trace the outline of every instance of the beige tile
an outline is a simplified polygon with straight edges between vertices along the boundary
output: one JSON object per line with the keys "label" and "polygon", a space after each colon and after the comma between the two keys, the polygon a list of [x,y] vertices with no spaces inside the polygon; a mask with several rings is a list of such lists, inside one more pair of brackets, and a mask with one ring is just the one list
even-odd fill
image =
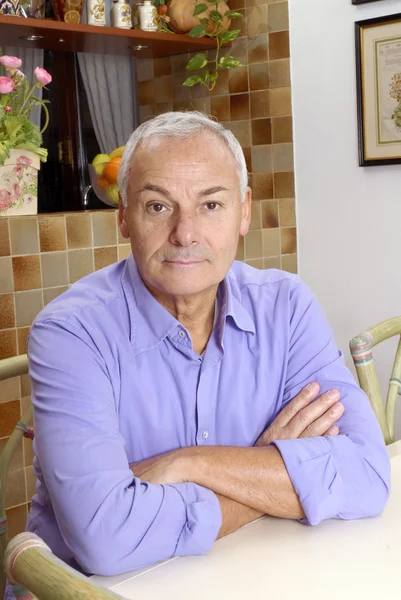
{"label": "beige tile", "polygon": [[252,119],[266,117],[270,116],[270,90],[264,90],[262,91],[256,91],[250,93],[251,117]]}
{"label": "beige tile", "polygon": [[30,501],[32,497],[36,492],[36,485],[37,481],[36,477],[34,473],[33,466],[27,466],[25,470],[26,478],[27,499]]}
{"label": "beige tile", "polygon": [[[22,444],[18,444],[15,451],[12,459],[10,465],[9,470],[21,469],[24,465]],[[9,437],[7,438],[0,439],[0,457],[6,445],[9,440]]]}
{"label": "beige tile", "polygon": [[9,472],[6,482],[5,491],[5,503],[7,508],[22,504],[26,502],[26,492],[24,470],[23,468],[15,470]]}
{"label": "beige tile", "polygon": [[119,226],[118,215],[118,211],[115,211],[116,226],[117,236],[117,243],[120,244],[127,244],[129,241],[129,239],[123,237],[121,234]]}
{"label": "beige tile", "polygon": [[0,359],[7,358],[17,355],[16,334],[16,329],[8,329],[6,330],[0,330]]}
{"label": "beige tile", "polygon": [[246,24],[247,32],[248,36],[256,36],[262,34],[268,33],[267,14],[267,5],[260,5],[252,7],[246,9]]}
{"label": "beige tile", "polygon": [[40,242],[40,252],[58,251],[65,250],[66,246],[65,223],[64,216],[43,216],[39,215],[38,219]]}
{"label": "beige tile", "polygon": [[20,382],[19,377],[14,377],[1,381],[0,382],[0,402],[6,402],[20,398],[21,394],[20,389]]}
{"label": "beige tile", "polygon": [[252,172],[252,149],[250,148],[242,148],[244,155],[246,163],[246,165],[248,173]]}
{"label": "beige tile", "polygon": [[262,219],[262,228],[267,229],[279,227],[279,215],[278,200],[268,200],[261,203]]}
{"label": "beige tile", "polygon": [[264,269],[281,269],[281,257],[279,256],[274,256],[270,257],[264,257],[263,261],[264,263]]}
{"label": "beige tile", "polygon": [[27,348],[28,336],[30,329],[30,327],[22,327],[17,329],[17,337],[18,351],[18,355],[25,354],[27,354]]}
{"label": "beige tile", "polygon": [[281,59],[283,60],[269,61],[269,73],[270,87],[271,89],[281,87],[291,87],[290,68],[290,63],[289,59]]}
{"label": "beige tile", "polygon": [[111,247],[95,248],[94,251],[94,265],[96,271],[116,262],[118,260],[117,255],[117,246],[109,246]]}
{"label": "beige tile", "polygon": [[229,70],[229,88],[230,94],[235,94],[244,92],[248,92],[249,88],[248,75],[248,67],[240,67]]}
{"label": "beige tile", "polygon": [[11,250],[12,255],[19,255],[34,254],[39,252],[38,228],[37,223],[37,217],[18,217],[16,218],[10,219],[9,226],[10,230]]}
{"label": "beige tile", "polygon": [[203,112],[207,114],[210,114],[210,98],[208,95],[207,97],[197,98],[193,98],[190,100],[191,106],[191,110],[197,110]]}
{"label": "beige tile", "polygon": [[287,117],[276,118],[272,119],[272,139],[273,143],[292,143],[293,139],[292,122],[292,117],[289,116]]}
{"label": "beige tile", "polygon": [[267,62],[263,63],[256,63],[249,66],[249,72],[250,90],[255,91],[267,89],[269,88],[269,70],[268,63]]}
{"label": "beige tile", "polygon": [[12,262],[10,257],[0,257],[0,293],[8,293],[13,291],[13,281],[12,266]]}
{"label": "beige tile", "polygon": [[118,259],[119,261],[128,258],[128,257],[131,253],[131,248],[130,244],[126,244],[122,245],[119,245],[118,248]]}
{"label": "beige tile", "polygon": [[289,144],[273,144],[272,148],[273,152],[273,168],[275,172],[293,171],[294,167],[293,150],[293,143]]}
{"label": "beige tile", "polygon": [[9,437],[14,429],[16,424],[20,417],[20,400],[14,400],[9,402],[4,402],[0,404],[0,438]]}
{"label": "beige tile", "polygon": [[281,228],[281,254],[292,254],[296,253],[297,249],[297,235],[295,226],[288,228]]}
{"label": "beige tile", "polygon": [[251,207],[251,213],[250,230],[260,230],[261,228],[261,205],[259,201],[253,201]]}
{"label": "beige tile", "polygon": [[280,254],[280,232],[279,228],[272,228],[270,229],[264,229],[262,232],[262,237],[263,257],[276,256]]}
{"label": "beige tile", "polygon": [[207,88],[203,85],[197,84],[189,88],[190,90],[190,98],[192,98],[197,99],[195,98],[209,97],[209,92]]}
{"label": "beige tile", "polygon": [[263,270],[264,267],[263,262],[263,258],[258,258],[256,259],[246,260],[245,263],[257,269]]}
{"label": "beige tile", "polygon": [[67,252],[52,252],[41,255],[41,260],[43,284],[44,288],[67,285],[68,281]]}
{"label": "beige tile", "polygon": [[5,256],[10,256],[10,250],[9,227],[9,218],[0,218],[0,257]]}
{"label": "beige tile", "polygon": [[164,114],[164,113],[173,111],[173,102],[164,102],[162,103],[158,103],[154,105],[155,107],[155,115]]}
{"label": "beige tile", "polygon": [[298,270],[297,265],[297,254],[292,254],[288,255],[283,255],[282,258],[282,269],[291,273],[296,274],[297,274]]}
{"label": "beige tile", "polygon": [[190,91],[189,87],[182,85],[186,78],[186,75],[181,74],[177,74],[172,76],[172,83],[173,89],[174,101],[184,101],[189,100],[190,96]]}
{"label": "beige tile", "polygon": [[170,56],[171,70],[172,73],[179,73],[184,74],[188,73],[186,70],[186,65],[187,65],[189,61],[189,57],[188,53],[183,53],[185,54],[174,55]]}
{"label": "beige tile", "polygon": [[77,214],[66,215],[66,225],[68,249],[88,248],[92,247],[92,238],[91,217],[90,213],[83,213]]}
{"label": "beige tile", "polygon": [[294,173],[292,172],[284,173],[274,173],[274,198],[290,198],[295,196],[294,183]]}
{"label": "beige tile", "polygon": [[102,246],[116,245],[117,241],[117,236],[114,212],[110,211],[100,211],[92,214],[92,225],[94,246]]}
{"label": "beige tile", "polygon": [[226,49],[228,54],[239,60],[242,65],[247,65],[248,61],[247,49],[248,43],[248,38],[244,37],[239,37],[233,41],[231,47]]}
{"label": "beige tile", "polygon": [[6,512],[6,515],[8,527],[8,535],[9,539],[11,539],[20,533],[24,532],[27,518],[27,505],[23,503],[23,505],[8,509]]}
{"label": "beige tile", "polygon": [[273,32],[286,30],[290,29],[289,28],[288,2],[280,2],[268,6],[268,16],[267,16],[269,32]]}
{"label": "beige tile", "polygon": [[138,83],[138,87],[139,101],[140,105],[144,105],[153,104],[155,100],[154,89],[154,80],[143,81]]}
{"label": "beige tile", "polygon": [[93,250],[89,249],[83,249],[79,250],[74,250],[68,251],[69,282],[69,283],[73,283],[78,280],[92,272],[93,272],[94,268]]}
{"label": "beige tile", "polygon": [[169,76],[158,77],[154,79],[154,86],[155,102],[172,102],[174,98],[173,89],[173,82],[171,76],[167,75]]}
{"label": "beige tile", "polygon": [[189,100],[181,100],[176,102],[175,100],[173,103],[173,110],[176,111],[188,111],[193,110],[193,107],[191,103],[191,102],[190,98]]}
{"label": "beige tile", "polygon": [[247,41],[248,43],[248,62],[249,64],[262,62],[266,62],[268,59],[268,34],[263,34],[253,37],[249,37]]}
{"label": "beige tile", "polygon": [[14,282],[14,287],[15,291],[21,291],[40,288],[42,287],[39,255],[29,255],[31,256],[12,257],[12,261]]}
{"label": "beige tile", "polygon": [[257,231],[249,231],[245,238],[245,259],[247,260],[255,258],[259,258],[263,256],[262,243],[262,231],[261,230]]}
{"label": "beige tile", "polygon": [[153,80],[154,76],[154,64],[152,58],[141,58],[136,61],[137,71],[137,78],[138,82],[148,81],[149,80]]}
{"label": "beige tile", "polygon": [[230,112],[232,120],[240,120],[249,119],[250,114],[249,97],[249,93],[243,94],[236,94],[230,96]]}
{"label": "beige tile", "polygon": [[274,117],[291,116],[292,112],[291,95],[291,88],[290,87],[286,88],[278,88],[270,90],[270,106],[271,116]]}
{"label": "beige tile", "polygon": [[230,29],[235,30],[240,30],[239,37],[241,37],[246,36],[247,32],[247,25],[246,10],[244,9],[238,9],[237,12],[241,14],[242,18],[235,19],[231,19],[231,22]]}
{"label": "beige tile", "polygon": [[158,58],[154,59],[153,64],[154,73],[154,77],[156,78],[169,75],[171,74],[171,65],[170,58],[171,57],[167,56],[166,57]]}
{"label": "beige tile", "polygon": [[253,196],[254,200],[264,200],[273,198],[273,177],[272,173],[254,173],[252,179],[252,184]]}
{"label": "beige tile", "polygon": [[17,328],[19,327],[31,325],[33,320],[43,307],[43,303],[42,290],[32,290],[30,291],[19,292],[15,293],[16,321]]}
{"label": "beige tile", "polygon": [[229,69],[219,71],[219,76],[216,82],[214,89],[210,92],[210,96],[217,95],[229,94]]}
{"label": "beige tile", "polygon": [[58,286],[60,287],[56,287],[45,289],[43,290],[44,302],[45,306],[46,305],[66,291],[67,291],[68,287],[69,286]]}
{"label": "beige tile", "polygon": [[271,33],[269,36],[269,57],[270,61],[282,59],[289,58],[290,54],[289,34],[288,30],[276,33]]}
{"label": "beige tile", "polygon": [[22,396],[29,396],[31,393],[31,383],[30,378],[28,374],[26,374],[21,376],[20,375],[21,395]]}
{"label": "beige tile", "polygon": [[226,121],[230,120],[230,102],[228,94],[223,96],[215,96],[211,97],[210,101],[211,105],[211,114],[216,117],[219,122]]}
{"label": "beige tile", "polygon": [[271,144],[272,139],[271,124],[271,119],[257,119],[251,121],[252,135],[252,142],[253,146]]}
{"label": "beige tile", "polygon": [[143,105],[139,106],[139,114],[140,122],[141,124],[148,120],[154,116],[154,106],[155,105],[152,104],[148,105]]}
{"label": "beige tile", "polygon": [[271,145],[260,145],[252,147],[252,173],[272,173],[272,154]]}
{"label": "beige tile", "polygon": [[7,329],[15,327],[14,299],[12,292],[7,294],[0,294],[0,329]]}
{"label": "beige tile", "polygon": [[242,261],[244,260],[245,239],[242,235],[241,237],[240,235],[237,248],[237,252],[235,258],[235,260]]}
{"label": "beige tile", "polygon": [[248,119],[243,121],[233,122],[227,121],[229,122],[223,122],[222,125],[231,131],[235,136],[239,142],[242,147],[247,147],[251,146],[251,140],[250,123]]}

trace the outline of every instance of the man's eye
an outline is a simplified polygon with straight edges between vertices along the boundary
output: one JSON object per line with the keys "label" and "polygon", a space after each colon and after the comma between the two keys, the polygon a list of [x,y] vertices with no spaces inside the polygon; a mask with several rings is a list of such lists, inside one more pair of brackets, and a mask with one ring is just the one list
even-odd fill
{"label": "man's eye", "polygon": [[154,203],[149,205],[148,206],[148,210],[152,213],[160,213],[164,212],[165,208],[163,204],[159,203]]}
{"label": "man's eye", "polygon": [[206,205],[208,211],[214,211],[220,207],[220,204],[216,202],[208,202]]}

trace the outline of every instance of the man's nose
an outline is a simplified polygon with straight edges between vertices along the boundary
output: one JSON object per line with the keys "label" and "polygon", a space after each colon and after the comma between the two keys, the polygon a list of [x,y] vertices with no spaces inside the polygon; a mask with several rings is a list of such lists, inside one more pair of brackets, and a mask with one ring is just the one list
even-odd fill
{"label": "man's nose", "polygon": [[171,233],[170,240],[172,244],[187,247],[200,243],[200,234],[196,216],[192,214],[179,214],[176,219]]}

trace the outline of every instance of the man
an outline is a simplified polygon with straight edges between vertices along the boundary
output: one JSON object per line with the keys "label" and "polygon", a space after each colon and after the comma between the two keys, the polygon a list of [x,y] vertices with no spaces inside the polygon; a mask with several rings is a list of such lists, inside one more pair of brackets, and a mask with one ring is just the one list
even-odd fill
{"label": "man", "polygon": [[380,429],[365,395],[356,385],[333,341],[332,333],[314,297],[296,276],[275,270],[260,271],[234,261],[239,235],[247,235],[250,219],[251,197],[242,150],[232,134],[200,113],[166,113],[138,127],[126,146],[119,174],[121,201],[119,213],[121,234],[131,242],[133,257],[83,278],[41,312],[32,327],[29,343],[30,372],[35,413],[35,467],[39,480],[27,527],[41,536],[60,558],[90,574],[114,575],[174,556],[207,552],[215,541],[265,513],[313,525],[330,518],[352,519],[379,515],[389,494],[389,462]]}

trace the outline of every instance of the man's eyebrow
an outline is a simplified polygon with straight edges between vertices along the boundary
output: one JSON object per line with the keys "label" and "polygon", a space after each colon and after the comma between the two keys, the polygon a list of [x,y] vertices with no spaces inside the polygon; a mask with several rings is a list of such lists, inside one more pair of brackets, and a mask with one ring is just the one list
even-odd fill
{"label": "man's eyebrow", "polygon": [[161,186],[153,184],[146,184],[137,192],[140,193],[144,191],[152,191],[160,194],[164,196],[169,197],[170,195],[167,189],[166,189]]}
{"label": "man's eyebrow", "polygon": [[228,191],[228,189],[223,186],[214,186],[209,188],[208,188],[199,192],[198,196],[209,196],[222,191]]}

